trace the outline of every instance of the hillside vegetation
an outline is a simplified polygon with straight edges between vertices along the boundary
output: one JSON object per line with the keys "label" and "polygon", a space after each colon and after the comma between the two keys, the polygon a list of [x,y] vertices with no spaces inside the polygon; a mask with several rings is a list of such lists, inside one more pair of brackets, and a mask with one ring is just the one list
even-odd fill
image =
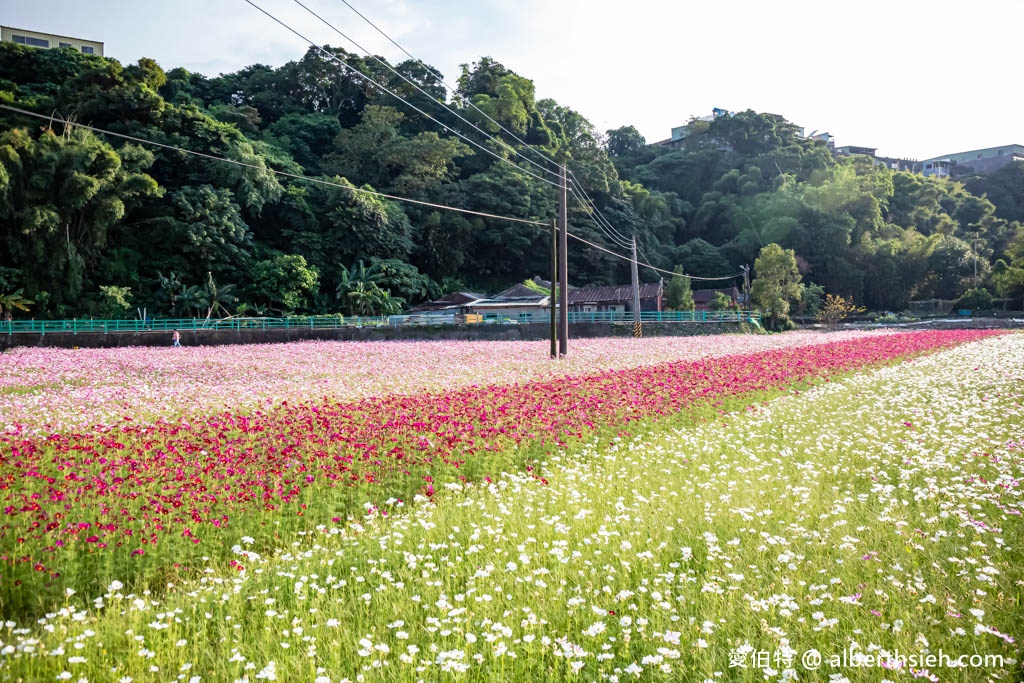
{"label": "hillside vegetation", "polygon": [[[212,79],[177,68],[166,72],[149,58],[131,66],[69,50],[42,50],[0,43],[0,102],[145,140],[231,159],[246,165],[233,165],[0,110],[0,296],[18,295],[32,302],[23,313],[9,298],[5,310],[36,317],[133,316],[138,306],[155,315],[354,313],[390,312],[461,287],[492,291],[549,269],[548,227],[557,206],[549,157],[562,160],[608,221],[623,235],[637,234],[642,257],[661,268],[707,277],[733,274],[772,242],[794,251],[810,306],[826,291],[850,298],[874,310],[903,310],[912,299],[954,298],[981,286],[1014,305],[1024,283],[1024,170],[1015,165],[993,175],[954,182],[889,171],[862,157],[838,159],[781,116],[748,111],[692,124],[693,132],[679,149],[651,147],[632,126],[601,133],[579,113],[551,99],[536,99],[533,82],[487,57],[462,67],[453,96],[423,64],[409,61],[392,66],[329,47],[348,71],[316,49],[276,69],[259,64]],[[609,284],[629,281],[629,262],[573,241],[568,259],[572,284]],[[584,239],[612,247],[582,206],[570,198],[570,231]],[[545,224],[539,225],[450,212],[361,192],[354,188]],[[359,76],[365,73],[437,120],[431,120]],[[497,141],[479,135],[466,120],[490,132]],[[457,116],[432,102],[446,99]],[[642,268],[642,278],[656,280],[659,274]]]}

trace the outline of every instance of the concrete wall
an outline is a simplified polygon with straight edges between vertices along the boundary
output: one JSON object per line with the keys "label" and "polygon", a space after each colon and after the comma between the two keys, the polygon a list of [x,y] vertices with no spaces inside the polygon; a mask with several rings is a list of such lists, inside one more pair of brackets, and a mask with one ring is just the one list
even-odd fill
{"label": "concrete wall", "polygon": [[[378,341],[395,340],[547,340],[549,332],[549,324],[524,324],[520,325],[482,325],[361,328],[268,330],[180,330],[182,346],[275,343],[308,340]],[[140,346],[171,346],[171,333],[167,331],[91,333],[0,334],[0,351],[17,346],[73,348],[94,348]],[[745,331],[739,323],[663,323],[643,323],[643,336],[686,336]],[[632,337],[633,323],[624,323],[580,323],[569,325],[570,349],[572,338],[615,337]]]}

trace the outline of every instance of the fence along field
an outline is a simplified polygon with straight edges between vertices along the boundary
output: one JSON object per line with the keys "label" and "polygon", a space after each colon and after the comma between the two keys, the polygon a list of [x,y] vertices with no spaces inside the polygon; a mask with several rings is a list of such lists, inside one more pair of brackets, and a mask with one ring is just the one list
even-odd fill
{"label": "fence along field", "polygon": [[[375,465],[356,484],[332,485],[326,471],[310,467],[317,436],[336,435],[358,423],[353,404],[311,404],[247,416],[225,413],[167,437],[164,423],[49,439],[11,438],[4,447],[67,448],[109,460],[134,447],[168,453],[209,444],[258,457],[236,467],[251,476],[260,460],[278,458],[273,487],[263,471],[255,508],[241,506],[224,520],[208,510],[175,525],[169,502],[156,545],[107,553],[94,527],[66,535],[78,545],[53,611],[43,625],[5,637],[6,669],[42,678],[91,673],[95,680],[183,671],[209,679],[353,677],[363,669],[389,680],[433,679],[463,668],[474,677],[536,675],[613,679],[640,674],[674,680],[725,671],[739,634],[765,633],[759,618],[778,612],[774,646],[809,642],[838,647],[848,622],[880,639],[884,630],[900,646],[914,628],[938,637],[904,598],[921,563],[892,564],[904,552],[928,557],[935,548],[894,520],[876,518],[881,501],[890,506],[902,491],[891,482],[914,481],[914,513],[949,521],[949,502],[981,491],[935,479],[936,448],[961,432],[932,433],[934,420],[986,420],[984,435],[967,428],[965,444],[999,438],[1021,420],[1008,387],[1020,372],[1020,337],[1005,337],[872,375],[850,379],[743,414],[713,419],[706,427],[649,432],[641,441],[599,429],[603,421],[640,431],[637,419],[703,408],[709,417],[806,380],[989,336],[972,332],[882,336],[733,357],[714,362],[667,365],[502,388],[465,389],[445,396],[461,402],[446,414],[437,395],[414,405],[408,397],[383,397],[362,406],[389,431],[408,425],[398,442],[406,462],[433,452],[417,440],[443,433],[419,411],[425,405],[473,432],[410,478],[416,482],[402,500],[421,499],[408,513],[384,516],[409,507],[388,496],[388,487],[410,475]],[[1011,660],[1015,650],[1006,604],[1012,604],[1014,569],[991,553],[1013,550],[1002,530],[969,542],[963,564],[989,557],[979,571],[1004,590],[970,598],[989,619],[976,618]],[[936,542],[962,543],[957,537],[998,513],[1016,524],[1019,490],[989,486],[984,514],[941,523]],[[882,409],[887,401],[931,408],[919,469],[899,463],[910,428]],[[1000,447],[1006,455],[968,460],[987,483],[1019,471],[1019,457],[1008,439]],[[862,568],[887,566],[899,584],[885,600],[862,589],[838,594],[871,578]],[[970,634],[967,581],[955,591],[915,604],[940,605],[954,597]],[[557,388],[566,408],[556,421],[529,410]],[[214,468],[178,483],[205,486],[198,500],[229,480]],[[807,615],[807,605],[849,605],[850,620],[837,629],[824,608]],[[136,484],[169,480],[144,467]],[[191,467],[203,462],[202,447],[177,464]],[[874,448],[895,459],[886,462],[862,461]],[[174,568],[167,558],[189,558],[195,566]],[[827,582],[813,575],[840,560]],[[978,404],[977,392],[995,393],[1001,398]],[[958,380],[965,357],[976,373]],[[5,616],[19,598],[6,594]],[[543,462],[515,461],[522,451]],[[439,460],[448,460],[449,473],[439,477]],[[343,415],[341,424],[324,414],[332,409]],[[2,544],[11,548],[9,518]],[[554,447],[572,434],[570,449]],[[859,563],[846,556],[864,549]]]}

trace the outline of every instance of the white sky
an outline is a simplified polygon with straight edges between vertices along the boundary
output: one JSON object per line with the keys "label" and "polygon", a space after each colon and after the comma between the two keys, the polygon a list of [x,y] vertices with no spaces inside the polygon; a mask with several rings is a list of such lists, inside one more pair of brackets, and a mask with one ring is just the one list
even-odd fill
{"label": "white sky", "polygon": [[[837,144],[877,147],[879,155],[922,158],[1006,144],[1024,144],[1024,89],[1019,85],[1019,35],[1024,24],[1024,1],[1015,0],[634,0],[347,0],[417,57],[440,70],[453,85],[460,65],[488,55],[536,84],[538,98],[549,97],[580,112],[600,130],[634,124],[650,142],[669,137],[671,128],[719,107],[735,111],[750,109],[780,114],[801,127],[832,132]],[[303,56],[307,45],[241,0],[2,0],[0,24],[103,41],[106,55],[128,64],[148,55],[168,70],[178,66],[210,76],[258,63],[276,66]],[[405,57],[346,7],[341,0],[303,0],[366,47],[396,63]],[[253,0],[320,43],[356,49],[291,0]]]}

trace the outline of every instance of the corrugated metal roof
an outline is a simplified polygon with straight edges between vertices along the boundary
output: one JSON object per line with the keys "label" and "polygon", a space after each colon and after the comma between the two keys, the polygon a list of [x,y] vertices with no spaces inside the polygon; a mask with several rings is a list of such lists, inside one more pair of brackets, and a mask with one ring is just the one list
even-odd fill
{"label": "corrugated metal roof", "polygon": [[535,301],[546,297],[547,295],[535,291],[520,283],[513,286],[494,295],[493,299],[498,300],[516,300]]}
{"label": "corrugated metal roof", "polygon": [[[619,286],[586,286],[571,290],[568,294],[569,305],[588,303],[631,303],[633,299],[632,285],[621,285]],[[662,291],[662,283],[646,283],[639,286],[641,300],[657,298]]]}

